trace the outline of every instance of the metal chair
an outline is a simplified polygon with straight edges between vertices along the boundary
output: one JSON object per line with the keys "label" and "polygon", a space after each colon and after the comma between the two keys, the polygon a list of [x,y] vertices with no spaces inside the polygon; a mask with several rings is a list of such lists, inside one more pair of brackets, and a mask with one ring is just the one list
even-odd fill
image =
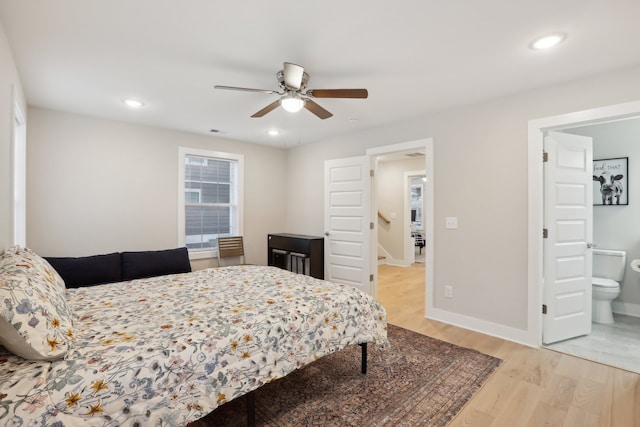
{"label": "metal chair", "polygon": [[243,237],[241,236],[232,236],[228,237],[218,237],[218,265],[222,267],[222,258],[240,258],[241,261],[240,264],[245,264]]}
{"label": "metal chair", "polygon": [[421,233],[417,232],[416,233],[412,233],[412,237],[416,238],[415,239],[415,246],[418,247],[419,247],[419,252],[421,255],[422,248],[425,247],[425,241]]}

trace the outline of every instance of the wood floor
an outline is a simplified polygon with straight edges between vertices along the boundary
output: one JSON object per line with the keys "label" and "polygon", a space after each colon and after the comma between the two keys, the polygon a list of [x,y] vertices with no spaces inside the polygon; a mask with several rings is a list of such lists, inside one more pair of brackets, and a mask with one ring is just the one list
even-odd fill
{"label": "wood floor", "polygon": [[469,426],[520,427],[525,426],[627,427],[640,426],[640,375],[542,348],[534,349],[521,345],[424,318],[424,264],[416,264],[409,268],[381,265],[379,269],[379,300],[387,310],[388,322],[418,332],[461,346],[472,348],[503,360],[503,364],[451,423],[452,427]]}

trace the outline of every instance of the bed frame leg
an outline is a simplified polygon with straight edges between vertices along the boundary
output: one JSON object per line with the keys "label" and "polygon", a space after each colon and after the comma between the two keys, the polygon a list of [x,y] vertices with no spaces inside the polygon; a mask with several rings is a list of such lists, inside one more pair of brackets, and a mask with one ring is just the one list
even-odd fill
{"label": "bed frame leg", "polygon": [[367,371],[367,343],[362,343],[360,344],[362,352],[361,363],[361,373],[366,375]]}
{"label": "bed frame leg", "polygon": [[255,427],[255,395],[253,391],[246,395],[247,397],[247,426],[250,427]]}

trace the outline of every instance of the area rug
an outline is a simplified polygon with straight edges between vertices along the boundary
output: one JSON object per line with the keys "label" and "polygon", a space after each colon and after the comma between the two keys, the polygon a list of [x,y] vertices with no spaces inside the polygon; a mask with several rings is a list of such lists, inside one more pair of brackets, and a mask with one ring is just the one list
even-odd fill
{"label": "area rug", "polygon": [[[273,427],[328,426],[446,426],[497,368],[502,360],[469,349],[460,347],[389,324],[388,333],[390,345],[384,348],[369,345],[368,370],[366,375],[360,374],[361,352],[360,346],[351,346],[321,359],[255,391],[256,425]],[[190,424],[190,427],[247,426],[246,410],[247,398],[241,397],[218,408],[206,417]]]}

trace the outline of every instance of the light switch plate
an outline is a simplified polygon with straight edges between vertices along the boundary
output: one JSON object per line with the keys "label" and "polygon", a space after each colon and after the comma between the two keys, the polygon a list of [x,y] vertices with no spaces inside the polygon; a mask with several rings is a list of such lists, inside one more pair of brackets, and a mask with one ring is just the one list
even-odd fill
{"label": "light switch plate", "polygon": [[458,226],[457,217],[446,217],[445,224],[446,229],[457,229]]}

